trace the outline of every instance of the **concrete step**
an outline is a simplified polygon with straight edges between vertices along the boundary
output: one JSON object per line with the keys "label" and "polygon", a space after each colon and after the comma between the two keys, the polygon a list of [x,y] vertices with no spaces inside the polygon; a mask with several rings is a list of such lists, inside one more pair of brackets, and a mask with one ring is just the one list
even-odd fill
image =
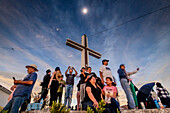
{"label": "concrete step", "polygon": [[[148,109],[142,110],[144,109],[132,110],[123,110],[120,112],[125,113],[170,113],[170,108],[165,108],[167,109]],[[22,112],[25,113],[50,113],[50,111],[48,110],[31,110],[33,111]],[[70,113],[86,113],[86,111],[70,111]]]}

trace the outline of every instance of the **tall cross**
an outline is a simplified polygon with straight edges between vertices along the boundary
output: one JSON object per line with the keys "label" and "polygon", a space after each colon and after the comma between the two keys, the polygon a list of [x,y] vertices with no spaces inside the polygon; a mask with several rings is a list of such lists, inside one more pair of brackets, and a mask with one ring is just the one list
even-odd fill
{"label": "tall cross", "polygon": [[85,67],[87,70],[87,68],[89,65],[89,55],[90,55],[98,59],[102,58],[101,57],[101,54],[89,48],[88,47],[88,39],[86,35],[83,35],[81,38],[81,44],[78,43],[71,40],[72,39],[67,39],[66,44],[66,45],[76,49],[80,51],[81,51],[81,67]]}

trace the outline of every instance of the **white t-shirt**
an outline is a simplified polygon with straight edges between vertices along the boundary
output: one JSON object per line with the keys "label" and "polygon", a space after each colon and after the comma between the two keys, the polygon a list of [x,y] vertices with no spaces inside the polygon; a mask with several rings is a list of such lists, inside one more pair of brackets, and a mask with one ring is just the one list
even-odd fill
{"label": "white t-shirt", "polygon": [[100,65],[100,70],[99,71],[103,73],[103,79],[106,83],[106,77],[111,77],[114,82],[114,79],[112,75],[111,69],[108,67],[104,65],[102,65],[101,67]]}

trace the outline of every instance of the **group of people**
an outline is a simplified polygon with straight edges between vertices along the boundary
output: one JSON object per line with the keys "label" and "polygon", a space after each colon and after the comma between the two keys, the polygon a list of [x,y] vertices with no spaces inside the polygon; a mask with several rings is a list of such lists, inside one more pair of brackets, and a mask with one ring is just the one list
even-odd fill
{"label": "group of people", "polygon": [[[111,70],[108,66],[108,64],[109,60],[105,59],[103,61],[102,59],[102,64],[100,67],[99,71],[100,77],[99,77],[93,72],[91,67],[82,67],[80,71],[82,73],[77,77],[80,77],[80,80],[77,85],[77,110],[79,110],[81,105],[83,110],[87,110],[88,105],[90,107],[96,112],[96,107],[98,108],[99,107],[99,103],[101,100],[105,100],[106,104],[105,108],[107,109],[103,112],[115,113],[120,112],[120,107],[118,97],[118,91],[116,86],[117,84],[115,78],[112,74]],[[65,86],[65,90],[64,105],[71,109],[71,107],[72,97],[74,85],[74,79],[78,74],[74,67],[69,66],[65,72],[66,81],[63,80],[63,76],[61,72],[59,67],[56,67],[54,72],[52,74],[50,69],[47,70],[45,75],[41,84],[42,87],[41,96],[38,102],[42,101],[41,100],[46,98],[49,90],[50,88],[50,100],[49,107],[51,107],[53,102],[58,100],[58,97],[61,104],[61,102],[62,97],[63,93],[63,89]],[[16,87],[12,97],[10,101],[8,103],[3,109],[4,110],[8,110],[13,113],[18,113],[19,108],[21,107],[25,100],[29,98],[33,87],[37,78],[36,70],[37,71],[38,71],[37,66],[33,64],[26,66],[28,73],[28,74],[22,81],[20,80],[15,80],[15,77],[14,80],[14,86],[11,87]],[[139,68],[132,72],[127,72],[125,69],[125,65],[121,63],[120,67],[117,72],[118,73],[120,82],[123,89],[126,95],[128,101],[128,105],[129,109],[137,109],[138,107],[137,97],[135,91],[134,92],[135,87],[131,80],[129,76],[139,71]],[[167,101],[162,99],[161,101]],[[161,86],[158,90],[162,88]]]}

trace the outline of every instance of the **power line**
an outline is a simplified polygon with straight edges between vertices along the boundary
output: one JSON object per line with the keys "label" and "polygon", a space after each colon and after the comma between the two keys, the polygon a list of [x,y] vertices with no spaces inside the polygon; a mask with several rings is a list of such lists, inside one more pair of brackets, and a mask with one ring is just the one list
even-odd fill
{"label": "power line", "polygon": [[137,17],[124,22],[114,26],[110,28],[105,29],[102,31],[89,35],[89,36],[93,36],[104,32],[110,30],[121,26],[129,23],[144,17],[157,12],[170,7],[170,4],[166,6],[153,11],[145,14]]}

